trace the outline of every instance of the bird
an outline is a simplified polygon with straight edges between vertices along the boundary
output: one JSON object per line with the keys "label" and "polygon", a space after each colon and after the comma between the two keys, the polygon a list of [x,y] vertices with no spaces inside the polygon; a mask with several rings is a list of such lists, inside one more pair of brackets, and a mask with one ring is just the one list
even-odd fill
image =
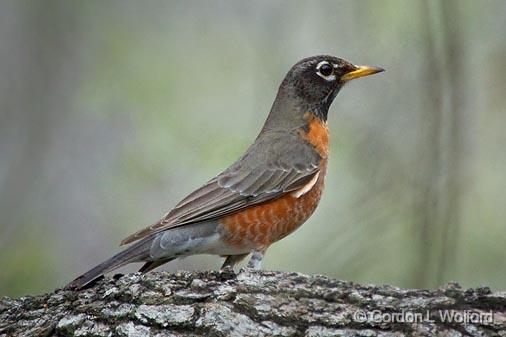
{"label": "bird", "polygon": [[259,269],[266,250],[273,244],[296,230],[312,215],[319,203],[325,183],[329,153],[329,134],[327,119],[330,105],[343,86],[351,80],[385,71],[379,67],[356,65],[336,56],[318,55],[302,59],[292,66],[281,83],[274,101],[263,127],[254,142],[236,162],[183,199],[157,222],[126,237],[120,245],[130,244],[127,248],[73,280],[67,285],[66,289],[80,289],[107,273],[132,262],[145,262],[139,271],[145,273],[175,259],[198,254],[218,255],[225,258],[222,268],[232,268],[251,253],[247,268]]}

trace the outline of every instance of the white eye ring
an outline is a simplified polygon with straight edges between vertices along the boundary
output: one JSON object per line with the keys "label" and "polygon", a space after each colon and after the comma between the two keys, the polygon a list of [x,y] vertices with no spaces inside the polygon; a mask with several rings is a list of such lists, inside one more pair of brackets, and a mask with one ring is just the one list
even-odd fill
{"label": "white eye ring", "polygon": [[336,80],[336,76],[334,73],[334,72],[330,75],[326,76],[321,73],[320,70],[323,65],[330,65],[332,68],[332,66],[329,62],[325,61],[321,61],[321,62],[317,64],[316,69],[317,70],[316,74],[321,77],[327,81],[332,81]]}

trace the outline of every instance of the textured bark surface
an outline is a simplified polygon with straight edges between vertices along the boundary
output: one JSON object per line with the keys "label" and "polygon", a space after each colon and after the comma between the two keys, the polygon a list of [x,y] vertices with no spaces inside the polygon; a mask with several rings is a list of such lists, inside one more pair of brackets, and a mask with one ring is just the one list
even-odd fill
{"label": "textured bark surface", "polygon": [[[4,298],[0,300],[0,336],[230,336],[450,336],[506,336],[506,292],[493,293],[487,288],[464,290],[454,283],[437,290],[408,290],[387,286],[360,285],[319,276],[265,271],[243,271],[237,274],[230,271],[212,272],[150,273],[146,275],[132,274],[116,279],[104,279],[91,288],[77,292],[58,290],[51,294],[15,299]],[[448,322],[440,315],[444,312],[455,315],[453,320],[483,313],[482,322]],[[413,323],[407,322],[415,318],[415,313],[420,313],[421,320]],[[395,318],[387,319],[397,312],[405,314]],[[488,315],[493,316],[493,322],[486,322]],[[369,312],[368,320],[363,318]]]}

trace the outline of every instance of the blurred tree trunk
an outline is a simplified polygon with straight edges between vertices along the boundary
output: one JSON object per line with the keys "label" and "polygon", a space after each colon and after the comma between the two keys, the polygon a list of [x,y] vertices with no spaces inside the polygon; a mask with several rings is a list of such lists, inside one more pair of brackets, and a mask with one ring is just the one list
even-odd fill
{"label": "blurred tree trunk", "polygon": [[0,247],[8,243],[16,230],[18,222],[23,221],[33,207],[30,202],[38,183],[53,131],[63,125],[72,91],[64,75],[74,74],[78,72],[75,53],[72,49],[74,28],[77,24],[78,5],[62,1],[26,2],[7,1],[0,4],[0,35],[2,42],[0,53],[0,75],[4,79],[0,94],[1,109],[0,140],[3,160],[0,164],[0,214],[2,214],[2,224],[0,234]]}
{"label": "blurred tree trunk", "polygon": [[426,88],[425,97],[426,108],[421,118],[422,137],[417,151],[420,157],[419,179],[416,188],[420,188],[421,193],[414,204],[415,210],[415,232],[418,233],[419,243],[418,262],[413,265],[413,279],[412,283],[419,287],[428,283],[434,247],[434,233],[438,224],[438,216],[440,204],[440,194],[438,190],[438,186],[441,175],[441,148],[440,139],[442,124],[442,102],[443,98],[442,67],[438,59],[436,48],[436,39],[434,31],[434,17],[428,1],[421,1],[422,34],[424,38],[425,45],[423,78],[421,87]]}
{"label": "blurred tree trunk", "polygon": [[448,123],[446,140],[447,144],[447,163],[445,193],[446,201],[443,220],[442,252],[438,269],[437,279],[438,283],[443,282],[449,270],[455,265],[457,256],[457,246],[461,217],[461,196],[466,186],[463,178],[464,134],[466,127],[466,121],[464,117],[464,110],[467,98],[465,94],[466,70],[464,64],[464,49],[461,31],[460,10],[458,3],[453,0],[441,1],[442,21],[445,34],[445,45],[446,63],[445,70],[448,99]]}
{"label": "blurred tree trunk", "polygon": [[463,86],[465,73],[459,25],[459,10],[455,1],[421,1],[422,32],[425,43],[424,68],[422,82],[425,89],[425,109],[421,118],[423,136],[419,145],[420,173],[417,185],[421,192],[415,203],[416,224],[415,229],[419,234],[419,245],[418,262],[414,264],[413,283],[417,286],[435,285],[442,283],[456,262],[457,243],[460,221],[460,199],[462,184],[463,131],[465,127],[463,115],[463,108],[465,100]]}

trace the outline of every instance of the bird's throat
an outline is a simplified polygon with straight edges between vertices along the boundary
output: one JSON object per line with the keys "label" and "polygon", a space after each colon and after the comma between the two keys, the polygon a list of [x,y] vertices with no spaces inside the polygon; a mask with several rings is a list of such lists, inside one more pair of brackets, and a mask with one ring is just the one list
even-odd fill
{"label": "bird's throat", "polygon": [[325,123],[327,122],[329,108],[330,104],[329,105],[325,104],[323,104],[313,109],[312,110],[312,114],[321,121]]}

